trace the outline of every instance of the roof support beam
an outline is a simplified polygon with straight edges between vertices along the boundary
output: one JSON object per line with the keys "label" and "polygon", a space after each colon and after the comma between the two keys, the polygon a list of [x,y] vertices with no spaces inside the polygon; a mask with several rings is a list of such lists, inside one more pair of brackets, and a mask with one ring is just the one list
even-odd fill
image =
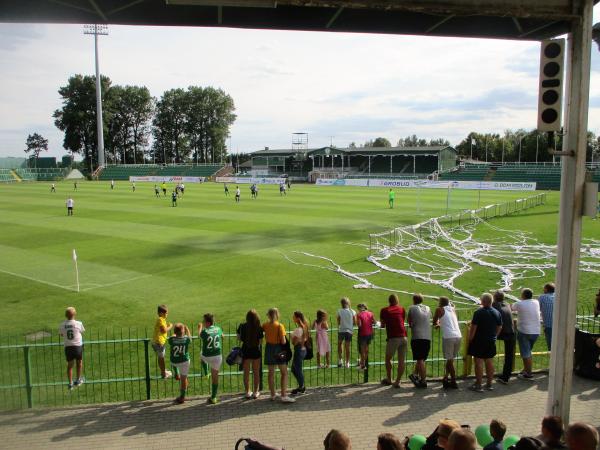
{"label": "roof support beam", "polygon": [[448,21],[455,17],[455,15],[449,15],[442,19],[425,31],[425,34],[428,34],[435,30]]}
{"label": "roof support beam", "polygon": [[520,34],[524,33],[523,32],[523,29],[518,19],[514,17],[512,17],[512,20],[515,25],[515,26]]}
{"label": "roof support beam", "polygon": [[327,29],[331,28],[331,27],[345,8],[344,6],[340,6],[328,22],[326,26]]}
{"label": "roof support beam", "polygon": [[147,0],[136,0],[131,2],[113,9],[106,13],[107,16],[109,16],[116,13],[134,6]]}
{"label": "roof support beam", "polygon": [[95,0],[88,0],[89,2],[93,7],[95,11],[103,20],[103,21],[107,22],[108,20],[106,16],[97,4]]}
{"label": "roof support beam", "polygon": [[93,14],[95,13],[95,11],[91,9],[78,5],[72,4],[68,2],[59,0],[49,0],[50,2],[63,6],[69,7],[78,10]]}

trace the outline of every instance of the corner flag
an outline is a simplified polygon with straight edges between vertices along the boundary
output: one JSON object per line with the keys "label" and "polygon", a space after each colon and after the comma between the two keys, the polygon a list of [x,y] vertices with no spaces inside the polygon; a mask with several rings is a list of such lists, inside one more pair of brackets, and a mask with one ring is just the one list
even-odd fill
{"label": "corner flag", "polygon": [[72,252],[72,257],[73,261],[77,262],[75,261],[77,261],[77,256],[76,251],[74,248]]}
{"label": "corner flag", "polygon": [[79,275],[78,271],[77,258],[76,250],[74,249],[73,248],[72,254],[72,258],[74,262],[75,266],[76,276],[77,292],[80,292]]}

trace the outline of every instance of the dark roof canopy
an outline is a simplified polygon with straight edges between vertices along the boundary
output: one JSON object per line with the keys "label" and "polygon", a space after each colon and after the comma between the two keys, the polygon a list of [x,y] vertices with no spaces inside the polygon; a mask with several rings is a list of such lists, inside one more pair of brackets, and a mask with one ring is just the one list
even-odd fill
{"label": "dark roof canopy", "polygon": [[580,15],[580,2],[576,0],[13,0],[12,0],[0,0],[0,22],[80,23],[133,25],[221,27],[292,30],[378,33],[538,40],[566,33],[570,28],[570,23]]}

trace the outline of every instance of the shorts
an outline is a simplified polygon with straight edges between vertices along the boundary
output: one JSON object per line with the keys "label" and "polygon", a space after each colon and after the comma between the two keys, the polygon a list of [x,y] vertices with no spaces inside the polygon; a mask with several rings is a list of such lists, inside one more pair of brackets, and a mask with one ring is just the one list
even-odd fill
{"label": "shorts", "polygon": [[282,351],[283,347],[281,344],[273,344],[267,343],[265,347],[265,365],[271,366],[276,365],[285,365],[285,363],[278,362],[276,356]]}
{"label": "shorts", "polygon": [[73,211],[73,207],[67,207],[68,211]]}
{"label": "shorts", "polygon": [[447,360],[455,359],[460,353],[461,342],[462,338],[458,337],[459,338],[452,338],[442,339],[442,346],[444,358]]}
{"label": "shorts", "polygon": [[431,345],[431,341],[427,339],[411,339],[411,348],[414,360],[426,360],[428,357]]}
{"label": "shorts", "polygon": [[81,346],[66,346],[64,349],[67,362],[69,362],[73,360],[81,361],[83,356],[83,345]]}
{"label": "shorts", "polygon": [[476,358],[481,359],[488,359],[493,358],[496,354],[496,341],[492,339],[485,339],[483,340],[473,340],[469,345],[468,354]]}
{"label": "shorts", "polygon": [[342,341],[351,342],[353,333],[349,332],[338,332],[338,341]]}
{"label": "shorts", "polygon": [[406,356],[407,348],[407,337],[396,337],[394,338],[388,338],[387,340],[385,352],[386,358],[391,360],[396,352],[398,356],[398,360],[405,360]]}
{"label": "shorts", "polygon": [[172,363],[172,366],[176,368],[181,376],[187,376],[189,372],[190,362],[189,360],[184,362],[178,363]]}
{"label": "shorts", "polygon": [[248,347],[242,346],[242,356],[243,360],[251,360],[260,359],[262,355],[261,354],[261,348],[259,347]]}
{"label": "shorts", "polygon": [[517,338],[519,345],[521,356],[523,358],[531,358],[532,354],[532,350],[534,345],[536,341],[540,334],[527,334],[519,332],[517,334]]}
{"label": "shorts", "polygon": [[156,343],[152,342],[152,347],[156,353],[158,357],[163,358],[165,357],[165,353],[166,349],[165,345],[163,345]]}
{"label": "shorts", "polygon": [[201,355],[201,360],[205,363],[209,365],[212,370],[219,370],[222,364],[222,359],[223,361],[222,355],[208,356]]}
{"label": "shorts", "polygon": [[360,336],[359,334],[358,339],[358,343],[359,347],[366,346],[368,346],[372,340],[373,336],[374,335],[370,335]]}

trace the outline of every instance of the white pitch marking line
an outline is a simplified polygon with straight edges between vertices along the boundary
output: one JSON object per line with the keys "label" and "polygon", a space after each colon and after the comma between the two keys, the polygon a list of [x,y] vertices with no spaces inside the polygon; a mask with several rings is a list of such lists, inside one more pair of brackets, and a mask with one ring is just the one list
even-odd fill
{"label": "white pitch marking line", "polygon": [[66,290],[71,291],[75,291],[75,290],[69,287],[64,286],[60,285],[50,282],[31,277],[25,275],[19,274],[12,272],[6,270],[0,269],[0,272],[8,274],[14,276],[30,280],[36,282],[48,285]]}

